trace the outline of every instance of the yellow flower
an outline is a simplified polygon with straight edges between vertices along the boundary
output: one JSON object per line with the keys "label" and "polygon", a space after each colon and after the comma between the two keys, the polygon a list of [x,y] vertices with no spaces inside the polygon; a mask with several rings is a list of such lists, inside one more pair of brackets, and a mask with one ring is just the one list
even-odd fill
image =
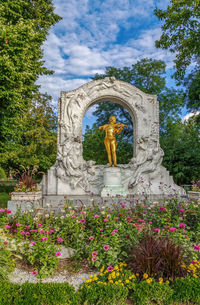
{"label": "yellow flower", "polygon": [[130,281],[128,280],[124,281],[128,284]]}
{"label": "yellow flower", "polygon": [[139,273],[136,273],[136,276],[139,276]]}
{"label": "yellow flower", "polygon": [[149,278],[145,280],[147,281],[146,282],[149,284],[153,281],[151,280],[153,279]]}
{"label": "yellow flower", "polygon": [[193,277],[198,278],[198,274],[197,276],[194,272]]}
{"label": "yellow flower", "polygon": [[119,280],[117,281],[120,283],[123,281]]}
{"label": "yellow flower", "polygon": [[118,281],[116,281],[115,284],[118,285]]}
{"label": "yellow flower", "polygon": [[119,267],[118,266],[114,266],[114,270],[119,270]]}
{"label": "yellow flower", "polygon": [[143,276],[144,279],[147,279],[148,278],[148,274],[146,273],[144,273]]}
{"label": "yellow flower", "polygon": [[101,273],[104,271],[105,267],[104,265],[100,270]]}
{"label": "yellow flower", "polygon": [[100,276],[103,276],[103,273],[100,273]]}
{"label": "yellow flower", "polygon": [[116,274],[117,277],[121,275],[120,274],[118,271]]}
{"label": "yellow flower", "polygon": [[90,278],[94,277],[92,276],[94,275],[90,275]]}
{"label": "yellow flower", "polygon": [[171,283],[167,280],[166,283],[167,284]]}
{"label": "yellow flower", "polygon": [[113,280],[109,280],[110,283],[113,283]]}
{"label": "yellow flower", "polygon": [[159,283],[163,283],[163,278],[159,278]]}

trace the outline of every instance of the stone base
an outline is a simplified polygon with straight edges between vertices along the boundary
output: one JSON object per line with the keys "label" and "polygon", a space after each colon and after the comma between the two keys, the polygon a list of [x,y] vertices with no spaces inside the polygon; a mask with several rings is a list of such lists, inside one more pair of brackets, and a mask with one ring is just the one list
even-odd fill
{"label": "stone base", "polygon": [[36,192],[12,192],[11,195],[11,200],[14,201],[34,201],[41,200],[42,198],[42,192],[40,191]]}
{"label": "stone base", "polygon": [[9,202],[8,200],[7,207],[10,211],[11,209],[11,214],[15,214],[19,208],[22,211],[29,211],[34,210],[41,207],[42,205],[42,200],[30,201],[13,200],[10,200]]}
{"label": "stone base", "polygon": [[125,189],[122,184],[121,180],[121,169],[118,167],[110,167],[104,169],[103,176],[104,187],[101,192],[101,197],[114,197],[118,196],[125,197],[128,195],[128,190]]}
{"label": "stone base", "polygon": [[199,200],[200,198],[200,192],[190,191],[188,191],[188,198],[192,200]]}

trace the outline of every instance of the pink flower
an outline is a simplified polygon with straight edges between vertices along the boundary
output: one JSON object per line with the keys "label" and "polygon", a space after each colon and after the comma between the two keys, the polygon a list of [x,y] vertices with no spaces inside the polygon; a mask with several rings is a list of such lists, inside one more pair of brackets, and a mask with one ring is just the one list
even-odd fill
{"label": "pink flower", "polygon": [[5,225],[5,229],[10,229],[12,227],[9,225]]}
{"label": "pink flower", "polygon": [[103,248],[104,251],[108,251],[109,249],[109,245],[104,245]]}
{"label": "pink flower", "polygon": [[25,235],[25,232],[23,231],[20,232],[21,235]]}
{"label": "pink flower", "polygon": [[45,233],[45,230],[42,229],[38,231],[41,233]]}
{"label": "pink flower", "polygon": [[95,216],[94,214],[94,218],[98,218],[100,216],[96,214]]}
{"label": "pink flower", "polygon": [[0,209],[0,212],[5,212],[5,209]]}
{"label": "pink flower", "polygon": [[30,235],[30,232],[25,232],[25,235]]}
{"label": "pink flower", "polygon": [[21,224],[20,223],[16,223],[16,226],[21,226]]}
{"label": "pink flower", "polygon": [[184,229],[186,226],[186,224],[182,223],[180,223],[179,226],[179,228]]}
{"label": "pink flower", "polygon": [[61,256],[61,253],[60,252],[56,252],[56,256]]}
{"label": "pink flower", "polygon": [[81,219],[79,220],[81,223],[85,223],[87,221],[85,219]]}
{"label": "pink flower", "polygon": [[57,242],[63,242],[63,239],[60,237],[58,237],[57,240]]}
{"label": "pink flower", "polygon": [[131,219],[130,215],[129,217],[128,215],[127,219]]}
{"label": "pink flower", "polygon": [[81,215],[82,214],[86,213],[84,211],[80,211]]}
{"label": "pink flower", "polygon": [[41,240],[42,241],[48,240],[48,237],[42,237]]}
{"label": "pink flower", "polygon": [[166,208],[162,206],[161,205],[160,210],[164,210],[162,211],[166,210]]}
{"label": "pink flower", "polygon": [[27,226],[24,227],[27,229],[29,229],[31,227],[27,225]]}
{"label": "pink flower", "polygon": [[152,221],[149,221],[149,224],[152,224]]}
{"label": "pink flower", "polygon": [[95,257],[94,255],[92,258],[92,261],[96,261],[97,259],[96,255]]}
{"label": "pink flower", "polygon": [[10,212],[12,211],[8,209],[6,212],[8,214],[12,213]]}
{"label": "pink flower", "polygon": [[49,234],[53,233],[55,231],[51,229],[51,230],[48,231]]}
{"label": "pink flower", "polygon": [[3,244],[6,245],[9,243],[5,241],[4,240]]}
{"label": "pink flower", "polygon": [[94,238],[94,236],[90,236],[89,239],[89,240],[93,240]]}
{"label": "pink flower", "polygon": [[111,232],[111,235],[114,235],[115,233],[116,232]]}
{"label": "pink flower", "polygon": [[107,269],[108,272],[111,272],[113,269],[112,265],[111,267],[110,265]]}
{"label": "pink flower", "polygon": [[94,251],[94,253],[93,251],[91,255],[94,257],[98,256],[97,255],[97,251]]}
{"label": "pink flower", "polygon": [[127,206],[125,204],[121,204],[121,207],[124,208]]}
{"label": "pink flower", "polygon": [[32,276],[33,274],[34,276],[38,274],[38,272],[39,271],[35,270],[32,272]]}
{"label": "pink flower", "polygon": [[43,224],[38,224],[38,227],[41,227],[42,225]]}
{"label": "pink flower", "polygon": [[31,242],[31,245],[36,245],[36,242],[32,241],[34,242]]}
{"label": "pink flower", "polygon": [[106,217],[104,220],[104,222],[108,222],[109,221]]}
{"label": "pink flower", "polygon": [[182,208],[178,210],[181,212],[184,212],[184,209]]}
{"label": "pink flower", "polygon": [[176,228],[174,226],[173,228],[169,228],[169,232],[170,230],[172,232],[176,230]]}
{"label": "pink flower", "polygon": [[100,228],[101,233],[103,231],[105,230],[102,228]]}
{"label": "pink flower", "polygon": [[165,229],[169,229],[169,226],[164,226]]}
{"label": "pink flower", "polygon": [[160,232],[160,229],[159,228],[155,228],[154,231],[156,232]]}
{"label": "pink flower", "polygon": [[75,218],[74,214],[73,216],[72,214],[72,218]]}
{"label": "pink flower", "polygon": [[196,245],[194,246],[194,250],[199,251],[200,251],[200,246]]}

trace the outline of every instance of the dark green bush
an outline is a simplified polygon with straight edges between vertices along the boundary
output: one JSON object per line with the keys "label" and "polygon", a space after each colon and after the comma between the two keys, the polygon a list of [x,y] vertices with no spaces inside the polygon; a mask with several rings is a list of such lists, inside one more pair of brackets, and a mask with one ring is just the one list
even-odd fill
{"label": "dark green bush", "polygon": [[168,305],[172,304],[172,300],[173,290],[168,284],[163,283],[161,284],[153,280],[151,284],[149,284],[145,281],[136,284],[134,291],[131,295],[130,297],[133,301],[134,304],[143,305],[157,304],[162,305]]}
{"label": "dark green bush", "polygon": [[75,290],[74,287],[67,283],[40,283],[38,284],[26,283],[21,286],[6,282],[2,282],[0,286],[0,304],[3,305],[13,304],[14,305],[72,305],[76,305],[80,304],[78,298],[78,294],[75,294]]}
{"label": "dark green bush", "polygon": [[199,305],[200,303],[200,278],[196,278],[186,277],[188,278],[180,279],[176,279],[173,283],[173,300],[179,302],[187,302],[186,305],[190,300],[190,302],[194,302],[194,304]]}
{"label": "dark green bush", "polygon": [[128,294],[128,290],[126,287],[118,285],[113,284],[109,284],[105,285],[103,283],[99,284],[98,285],[97,283],[90,286],[88,285],[84,285],[82,289],[80,291],[81,303],[79,304],[86,305],[84,304],[91,305],[120,305],[125,304],[123,300],[126,300]]}

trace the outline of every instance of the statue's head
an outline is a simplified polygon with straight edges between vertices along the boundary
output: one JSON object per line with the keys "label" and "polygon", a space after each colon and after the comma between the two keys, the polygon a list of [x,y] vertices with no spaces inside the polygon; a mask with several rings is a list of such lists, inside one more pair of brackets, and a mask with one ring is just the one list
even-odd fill
{"label": "statue's head", "polygon": [[110,124],[111,122],[116,123],[116,117],[115,116],[111,116],[109,119]]}

